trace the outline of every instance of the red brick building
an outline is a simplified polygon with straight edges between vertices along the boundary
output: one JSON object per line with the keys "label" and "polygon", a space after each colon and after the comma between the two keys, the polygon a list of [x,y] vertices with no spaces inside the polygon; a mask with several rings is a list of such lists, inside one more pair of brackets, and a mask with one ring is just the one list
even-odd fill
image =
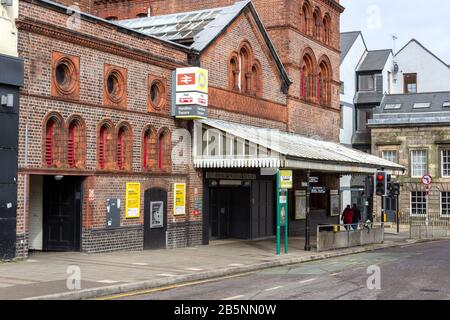
{"label": "red brick building", "polygon": [[[288,114],[287,123],[289,131],[315,137],[334,141],[338,141],[339,133],[339,63],[340,15],[344,9],[337,0],[252,0],[260,18],[264,25],[293,83],[289,90],[288,97]],[[155,16],[231,5],[238,1],[232,0],[210,0],[206,1],[192,0],[149,0],[145,1],[137,0],[120,1],[92,0],[89,5],[91,13],[106,19],[119,20],[136,18],[148,15]]]}
{"label": "red brick building", "polygon": [[[263,175],[260,167],[267,167],[270,160],[294,170],[294,189],[290,191],[290,234],[303,234],[305,221],[295,213],[297,191],[303,190],[307,172],[312,170],[328,193],[311,195],[312,223],[338,221],[330,205],[330,191],[339,189],[339,174],[375,170],[379,163],[374,157],[347,150],[349,157],[343,157],[341,147],[332,143],[338,141],[339,122],[339,15],[343,8],[335,1],[265,1],[261,0],[237,2],[225,1],[205,1],[80,1],[77,6],[93,15],[77,12],[48,0],[23,0],[17,25],[19,32],[19,53],[25,64],[25,84],[21,91],[20,111],[17,231],[17,255],[24,256],[30,250],[72,250],[90,252],[167,248],[208,243],[210,239],[227,237],[253,239],[273,236],[275,227],[275,177]],[[173,70],[189,66],[200,67],[209,70],[209,119],[203,123],[217,131],[241,132],[245,153],[249,155],[253,136],[248,134],[262,128],[278,129],[271,134],[283,137],[282,159],[245,159],[232,166],[218,166],[227,160],[220,159],[211,165],[190,159],[190,149],[179,148],[184,131],[196,136],[193,121],[174,118],[171,113]],[[186,185],[185,213],[174,215],[174,188],[179,182]],[[325,141],[315,141],[301,136],[317,137]],[[299,154],[307,149],[310,155]],[[170,14],[191,11],[175,16]]]}
{"label": "red brick building", "polygon": [[[276,63],[274,49],[269,50],[248,7],[229,27],[225,33],[203,52],[194,56],[186,46],[148,36],[83,14],[75,15],[62,6],[47,1],[22,1],[17,23],[19,31],[19,52],[25,63],[25,84],[22,91],[19,143],[19,162],[17,228],[17,255],[26,255],[29,250],[80,250],[86,252],[98,252],[122,249],[143,249],[143,245],[147,190],[158,187],[167,193],[164,247],[174,247],[201,243],[203,234],[201,200],[203,193],[202,171],[196,170],[189,164],[177,164],[171,162],[172,134],[176,129],[189,128],[189,122],[170,117],[171,85],[172,72],[175,68],[188,66],[196,59],[210,71],[210,116],[266,127],[286,129],[286,96],[280,89],[289,87],[288,79],[280,62]],[[245,48],[261,82],[235,92],[229,86],[228,60],[223,58],[224,51],[227,55]],[[127,182],[140,182],[140,216],[135,218],[127,218],[125,213],[126,187]],[[185,183],[188,190],[186,216],[173,216],[173,187],[174,183]],[[114,206],[120,206],[118,223],[110,216]],[[238,110],[245,105],[245,111]]]}

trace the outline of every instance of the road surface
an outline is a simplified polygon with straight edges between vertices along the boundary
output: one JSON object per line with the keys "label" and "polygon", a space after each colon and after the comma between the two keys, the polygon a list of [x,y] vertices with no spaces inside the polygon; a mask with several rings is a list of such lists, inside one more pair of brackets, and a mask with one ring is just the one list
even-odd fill
{"label": "road surface", "polygon": [[243,275],[225,278],[150,290],[140,294],[132,293],[113,297],[109,299],[162,300],[264,300],[301,300],[306,299],[319,300],[350,299],[354,300],[397,299],[450,299],[450,241],[438,241],[406,246],[370,252],[306,263],[268,269]]}

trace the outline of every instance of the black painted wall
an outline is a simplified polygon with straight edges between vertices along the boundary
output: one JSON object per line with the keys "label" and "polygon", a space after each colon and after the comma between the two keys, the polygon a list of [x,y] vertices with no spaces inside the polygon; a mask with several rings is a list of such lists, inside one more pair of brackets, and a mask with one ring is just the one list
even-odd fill
{"label": "black painted wall", "polygon": [[19,112],[19,88],[23,83],[23,61],[17,58],[0,55],[0,100],[2,95],[13,94],[14,98],[13,107],[8,107],[0,104],[0,260],[11,259],[15,257],[16,245],[17,190],[18,152],[18,134]]}

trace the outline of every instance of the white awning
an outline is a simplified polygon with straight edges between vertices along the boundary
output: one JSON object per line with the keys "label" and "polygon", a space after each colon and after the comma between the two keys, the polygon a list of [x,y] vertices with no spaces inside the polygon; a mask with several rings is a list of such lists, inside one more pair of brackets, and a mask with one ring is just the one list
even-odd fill
{"label": "white awning", "polygon": [[194,131],[193,160],[196,168],[264,168],[271,167],[275,168],[298,169],[327,172],[372,174],[382,167],[391,174],[402,174],[405,168],[400,165],[343,145],[335,142],[317,140],[273,129],[260,128],[216,119],[195,120]]}

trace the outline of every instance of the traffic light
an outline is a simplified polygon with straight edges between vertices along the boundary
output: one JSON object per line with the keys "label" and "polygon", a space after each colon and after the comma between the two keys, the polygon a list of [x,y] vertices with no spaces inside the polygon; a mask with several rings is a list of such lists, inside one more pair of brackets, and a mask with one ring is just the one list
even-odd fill
{"label": "traffic light", "polygon": [[400,195],[400,183],[397,182],[393,184],[393,189],[392,194],[397,197]]}
{"label": "traffic light", "polygon": [[394,187],[394,182],[392,182],[388,181],[387,184],[387,196],[392,197],[393,197],[394,193],[393,195]]}
{"label": "traffic light", "polygon": [[385,171],[378,171],[375,176],[375,192],[377,196],[386,196],[387,186],[387,176]]}

